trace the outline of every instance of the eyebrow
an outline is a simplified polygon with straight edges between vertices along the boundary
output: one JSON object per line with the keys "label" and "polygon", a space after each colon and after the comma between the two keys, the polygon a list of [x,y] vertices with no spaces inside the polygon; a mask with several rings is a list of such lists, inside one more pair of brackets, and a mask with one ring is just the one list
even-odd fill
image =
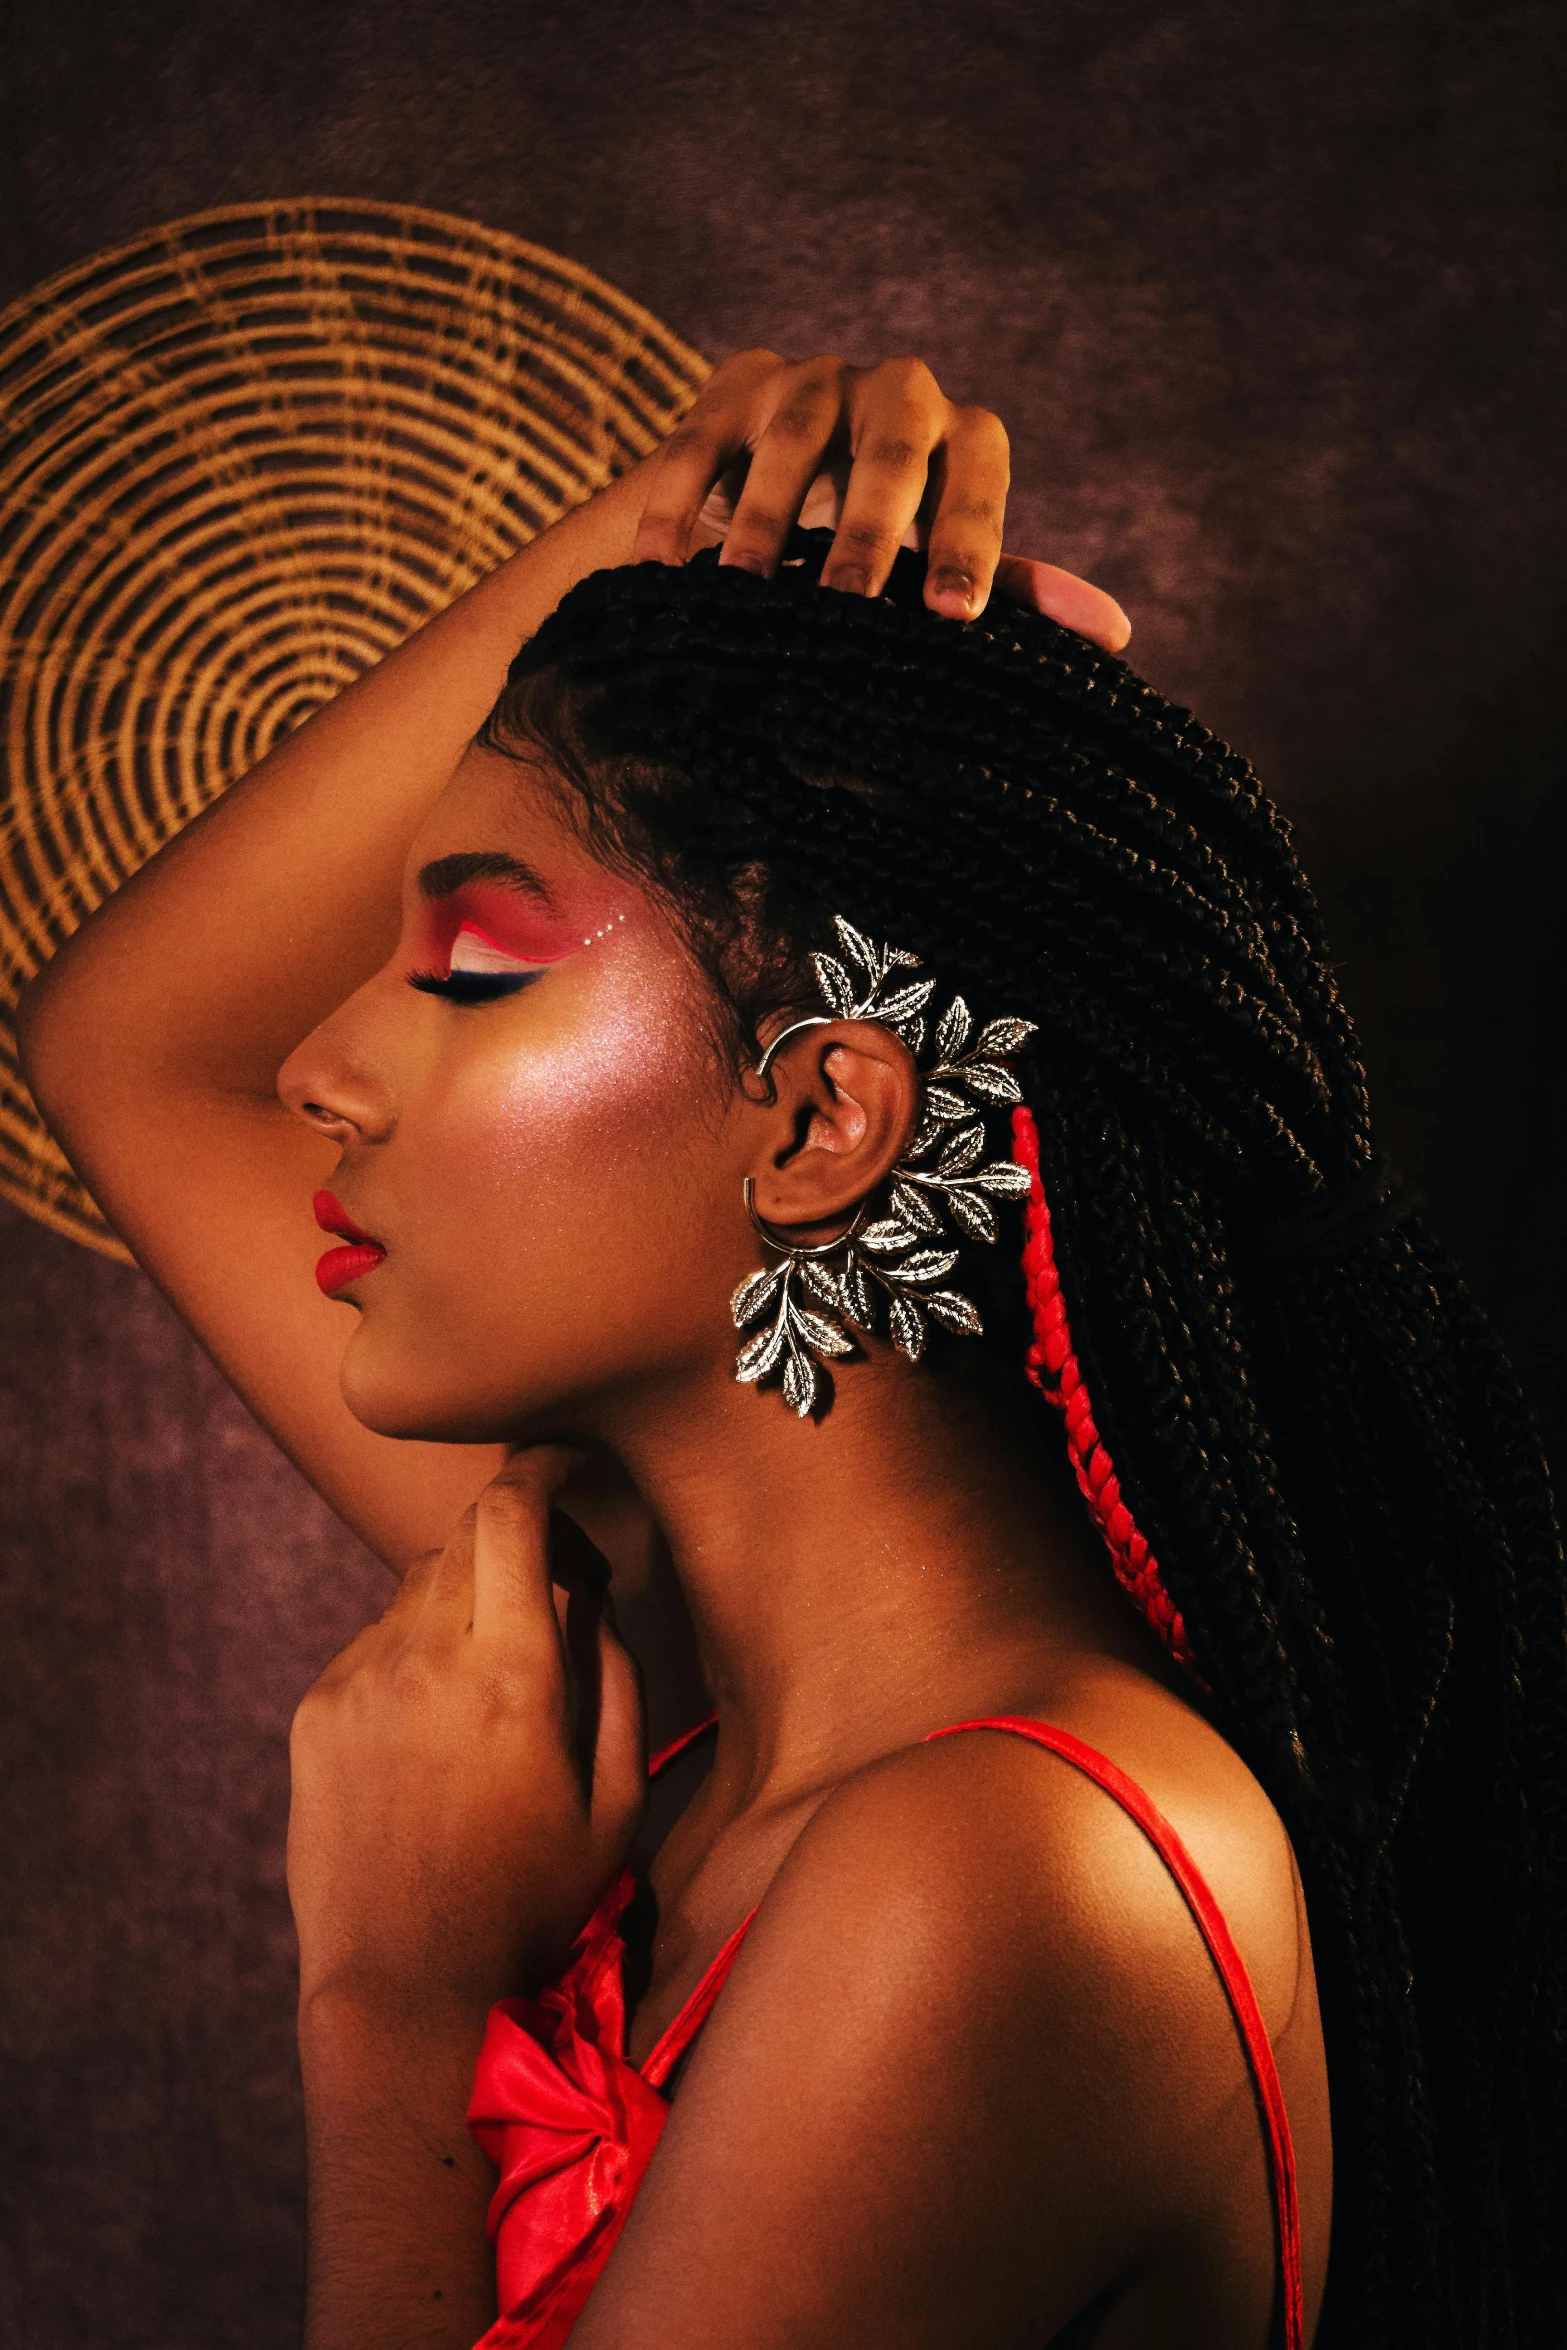
{"label": "eyebrow", "polygon": [[552,892],[537,871],[522,859],[502,852],[463,852],[440,858],[424,866],[417,877],[420,893],[433,902],[449,897],[472,880],[491,880],[533,898],[547,908],[553,908]]}

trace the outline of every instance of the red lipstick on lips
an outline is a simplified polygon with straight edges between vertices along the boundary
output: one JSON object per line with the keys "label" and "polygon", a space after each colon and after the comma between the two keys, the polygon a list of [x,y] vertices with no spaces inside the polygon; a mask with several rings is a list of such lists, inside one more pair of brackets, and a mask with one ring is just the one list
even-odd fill
{"label": "red lipstick on lips", "polygon": [[316,1266],[316,1279],[321,1290],[330,1297],[375,1268],[386,1257],[386,1248],[356,1226],[329,1190],[321,1190],[313,1197],[313,1210],[318,1227],[349,1244],[326,1252]]}

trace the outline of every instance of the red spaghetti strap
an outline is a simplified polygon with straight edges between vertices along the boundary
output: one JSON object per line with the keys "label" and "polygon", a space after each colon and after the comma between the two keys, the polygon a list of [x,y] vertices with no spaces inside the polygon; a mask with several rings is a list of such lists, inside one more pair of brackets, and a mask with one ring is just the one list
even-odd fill
{"label": "red spaghetti strap", "polygon": [[1001,1717],[953,1724],[927,1735],[934,1739],[974,1729],[1000,1730],[1022,1736],[1054,1752],[1100,1786],[1123,1808],[1154,1846],[1176,1882],[1211,1954],[1240,2031],[1265,2125],[1284,2298],[1284,2350],[1304,2350],[1304,2311],[1296,2170],[1288,2119],[1274,2056],[1249,1977],[1218,1904],[1178,1835],[1141,1787],[1102,1754],[1063,1730],[1022,1717]]}
{"label": "red spaghetti strap", "polygon": [[638,2070],[650,2087],[661,2089],[707,2017],[725,1983],[757,1911],[754,1907],[721,1948],[692,1994],[658,2040]]}
{"label": "red spaghetti strap", "polygon": [[648,1768],[649,1779],[656,1778],[667,1765],[673,1761],[700,1737],[717,1726],[717,1712],[685,1730],[667,1743],[651,1757]]}
{"label": "red spaghetti strap", "polygon": [[[693,1992],[637,2070],[650,2087],[661,2090],[715,2003],[757,1911],[753,1909],[720,1949]],[[649,1763],[650,1780],[706,1732],[716,1728],[716,1712],[669,1742]]]}

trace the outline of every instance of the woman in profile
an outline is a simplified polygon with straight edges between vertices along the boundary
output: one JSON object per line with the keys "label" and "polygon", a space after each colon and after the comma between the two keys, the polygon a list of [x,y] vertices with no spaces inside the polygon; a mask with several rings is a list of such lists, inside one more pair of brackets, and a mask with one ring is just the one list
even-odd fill
{"label": "woman in profile", "polygon": [[[1285,829],[1245,764],[1123,669],[1116,609],[1081,582],[1000,556],[1006,437],[905,363],[866,372],[751,353],[721,369],[663,452],[536,542],[293,736],[92,918],[28,996],[29,1081],[92,1193],[267,1425],[403,1586],[299,1709],[290,1840],[310,2165],[311,2350],[572,2344],[575,2350],[798,2350],[1542,2345],[1560,2338],[1563,1568],[1542,1461],[1500,1350],[1373,1145],[1355,1042]],[[848,464],[835,534],[794,531],[812,483]],[[720,553],[708,493],[735,490]]]}

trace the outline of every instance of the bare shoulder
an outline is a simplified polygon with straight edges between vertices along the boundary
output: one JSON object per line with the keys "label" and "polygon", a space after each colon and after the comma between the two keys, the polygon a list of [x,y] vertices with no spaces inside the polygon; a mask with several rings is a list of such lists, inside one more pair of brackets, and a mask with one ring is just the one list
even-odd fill
{"label": "bare shoulder", "polygon": [[[1205,1987],[1212,1970],[1180,1892],[1152,1839],[1114,1796],[1070,1760],[1013,1731],[969,1728],[901,1750],[846,1782],[819,1810],[779,1878],[772,1898],[833,1902],[837,1888],[879,1891],[907,1915],[911,1903],[946,1935],[1006,1941],[990,1955],[1004,1966],[1053,1970],[1086,1960],[1099,1981],[1126,1986],[1128,1974],[1148,1967],[1165,1986],[1187,1974]],[[1301,1907],[1293,1853],[1281,1816],[1241,1757],[1195,1712],[1161,1690],[1116,1677],[1049,1707],[1048,1720],[1121,1772],[1174,1831],[1224,1914],[1272,2032],[1284,2030],[1294,2006],[1302,1957]],[[1033,1929],[1024,1941],[1004,1933],[1027,1919]],[[1178,1952],[1192,1963],[1170,1973]]]}
{"label": "bare shoulder", "polygon": [[[1014,1732],[972,1729],[907,1748],[846,1783],[819,1811],[774,1890],[788,1899],[794,1871],[803,1898],[831,1904],[837,1887],[875,1890],[906,1916],[911,1905],[960,1951],[1000,1972],[1023,1996],[1080,1972],[1085,1996],[1123,2001],[1144,1977],[1157,1985],[1166,2009],[1180,1986],[1214,2013],[1212,1964],[1170,1871],[1151,1838],[1110,1793],[1070,1760]],[[1302,1954],[1302,1925],[1293,1855],[1280,1815],[1243,1761],[1205,1721],[1162,1691],[1110,1687],[1050,1708],[1050,1722],[1117,1767],[1174,1831],[1215,1898],[1242,1955],[1270,2030],[1283,2031],[1296,2003]]]}

